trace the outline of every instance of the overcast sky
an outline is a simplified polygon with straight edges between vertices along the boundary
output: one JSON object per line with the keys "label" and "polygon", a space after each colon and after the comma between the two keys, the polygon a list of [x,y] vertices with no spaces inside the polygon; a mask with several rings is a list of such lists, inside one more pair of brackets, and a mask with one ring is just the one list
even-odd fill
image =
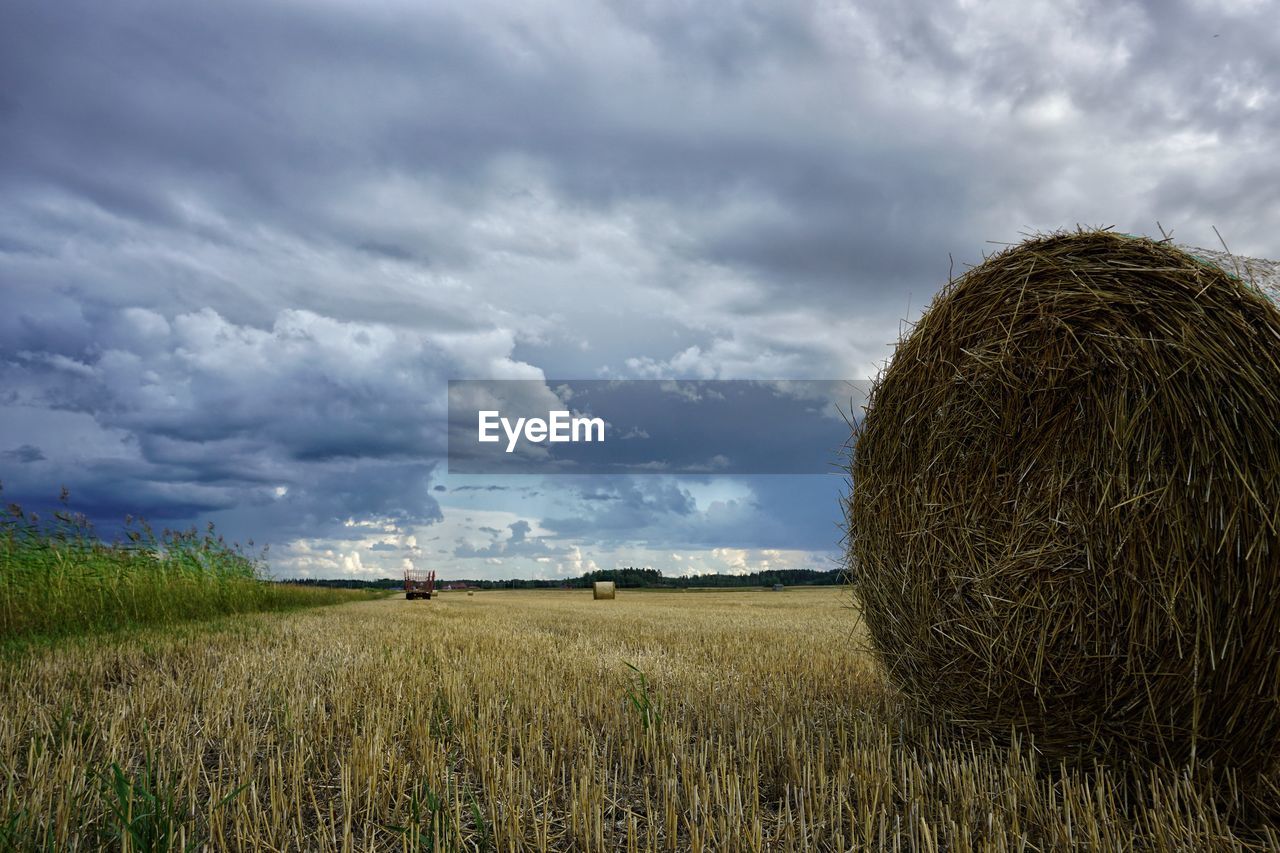
{"label": "overcast sky", "polygon": [[557,576],[619,565],[649,565],[671,572],[831,566],[839,536],[838,477],[588,478],[448,476],[444,462],[448,378],[855,378],[873,375],[901,330],[955,270],[1025,233],[1085,224],[1156,236],[1158,220],[1180,242],[1215,247],[1214,225],[1238,253],[1280,257],[1280,4],[1270,2],[802,3],[527,0],[523,2],[134,2],[5,0],[0,22],[0,498],[40,507],[68,485],[75,506],[105,524],[132,512],[172,526],[212,520],[234,538],[271,542],[275,573],[372,577],[397,572],[406,559],[453,577]]}

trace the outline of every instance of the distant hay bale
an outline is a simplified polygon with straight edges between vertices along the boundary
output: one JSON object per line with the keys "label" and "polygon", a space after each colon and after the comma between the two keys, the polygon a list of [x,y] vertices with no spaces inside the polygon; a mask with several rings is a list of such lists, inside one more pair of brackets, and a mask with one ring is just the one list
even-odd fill
{"label": "distant hay bale", "polygon": [[474,592],[472,591],[468,591],[467,594],[467,596],[474,596]]}
{"label": "distant hay bale", "polygon": [[616,596],[616,586],[614,582],[608,581],[597,581],[593,583],[593,600],[613,600]]}
{"label": "distant hay bale", "polygon": [[942,289],[874,385],[854,439],[847,510],[849,571],[874,645],[892,678],[923,712],[1001,738],[1019,728],[1050,756],[1122,753],[1170,763],[1204,757],[1253,777],[1276,766],[1280,749],[1280,313],[1265,295],[1280,267],[1101,231],[1036,237],[991,257]]}

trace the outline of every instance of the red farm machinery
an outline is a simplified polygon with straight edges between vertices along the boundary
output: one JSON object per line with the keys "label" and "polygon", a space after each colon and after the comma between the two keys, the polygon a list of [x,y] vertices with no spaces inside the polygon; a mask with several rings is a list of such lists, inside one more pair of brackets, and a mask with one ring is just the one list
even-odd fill
{"label": "red farm machinery", "polygon": [[405,597],[409,600],[424,599],[431,599],[435,590],[435,570],[429,571],[406,568],[404,582]]}

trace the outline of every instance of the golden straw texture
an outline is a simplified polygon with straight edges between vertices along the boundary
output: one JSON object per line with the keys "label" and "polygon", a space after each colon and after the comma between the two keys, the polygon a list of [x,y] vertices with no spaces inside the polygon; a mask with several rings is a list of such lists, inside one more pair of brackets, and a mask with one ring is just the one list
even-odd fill
{"label": "golden straw texture", "polygon": [[1032,733],[1039,750],[1062,757],[1101,753],[1171,762],[1207,759],[1251,779],[1275,766],[1280,745],[1280,314],[1259,287],[1171,244],[1096,230],[1037,237],[995,255],[944,287],[877,380],[854,436],[847,520],[849,570],[875,646],[892,678],[919,709],[934,717],[1004,739],[1015,729]]}

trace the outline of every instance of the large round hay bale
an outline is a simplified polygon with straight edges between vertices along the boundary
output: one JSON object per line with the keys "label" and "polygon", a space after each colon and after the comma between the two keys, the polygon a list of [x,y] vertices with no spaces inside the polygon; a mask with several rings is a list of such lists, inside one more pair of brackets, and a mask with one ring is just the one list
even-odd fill
{"label": "large round hay bale", "polygon": [[870,634],[891,678],[923,712],[1004,738],[1014,729],[1033,734],[1037,747],[1051,755],[1124,754],[1174,762],[1201,757],[1248,773],[1274,767],[1280,751],[1280,313],[1257,286],[1233,275],[1230,257],[1209,261],[1168,244],[1101,231],[1036,237],[994,256],[945,287],[899,347],[871,391],[864,418],[855,431],[847,512],[849,569]]}
{"label": "large round hay bale", "polygon": [[614,582],[610,581],[597,581],[593,583],[593,600],[613,600],[616,596],[616,586]]}

